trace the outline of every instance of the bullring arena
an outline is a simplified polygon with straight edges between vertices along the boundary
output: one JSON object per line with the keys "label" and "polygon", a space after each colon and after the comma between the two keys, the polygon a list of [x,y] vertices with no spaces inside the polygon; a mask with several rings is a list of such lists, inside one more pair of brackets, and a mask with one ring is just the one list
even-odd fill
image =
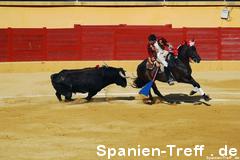
{"label": "bullring arena", "polygon": [[[1,159],[97,159],[96,152],[96,145],[101,144],[111,147],[134,147],[138,144],[149,147],[156,146],[160,147],[169,144],[176,144],[183,147],[191,146],[194,144],[205,144],[208,148],[207,153],[215,153],[217,148],[225,144],[238,147],[240,139],[239,134],[239,79],[239,62],[202,62],[202,64],[194,64],[194,75],[199,81],[206,93],[210,95],[213,100],[206,102],[209,106],[203,103],[194,105],[194,101],[199,100],[198,95],[192,97],[188,96],[192,86],[184,84],[177,84],[171,87],[164,83],[158,82],[158,87],[162,93],[170,98],[180,100],[182,104],[171,105],[165,104],[158,101],[153,105],[150,106],[143,103],[143,97],[138,95],[138,89],[134,89],[129,86],[125,89],[115,85],[111,85],[103,90],[94,98],[92,102],[87,103],[81,99],[84,96],[80,94],[75,95],[76,100],[68,103],[60,103],[55,96],[55,93],[50,82],[50,75],[62,68],[81,68],[85,66],[93,66],[102,62],[83,63],[79,62],[51,63],[52,62],[40,63],[1,64],[1,126]],[[109,62],[108,64],[114,66],[121,66],[127,68],[128,73],[135,73],[135,67],[138,61],[122,63],[116,62]]]}
{"label": "bullring arena", "polygon": [[[136,75],[136,69],[141,60],[135,60],[131,57],[126,60],[123,56],[119,58],[97,57],[97,60],[85,59],[58,60],[53,57],[54,61],[44,60],[41,56],[39,60],[32,60],[27,55],[22,61],[20,57],[10,59],[2,56],[0,67],[0,160],[86,160],[107,159],[106,155],[102,157],[97,156],[97,146],[101,144],[107,147],[123,148],[132,147],[156,147],[163,148],[167,145],[173,144],[182,147],[194,147],[194,145],[205,145],[204,157],[188,156],[181,155],[180,159],[207,159],[206,156],[213,157],[218,157],[218,150],[225,145],[236,148],[238,152],[234,159],[239,159],[240,153],[240,120],[239,116],[240,110],[240,66],[239,57],[228,59],[223,55],[219,58],[207,57],[204,52],[204,58],[199,64],[191,63],[194,78],[199,82],[202,88],[212,99],[208,101],[204,101],[199,94],[192,96],[188,95],[193,87],[187,84],[176,83],[173,87],[161,82],[157,82],[157,86],[162,94],[168,98],[180,102],[176,104],[170,104],[162,102],[155,96],[155,102],[152,106],[144,103],[145,97],[138,94],[139,90],[131,87],[132,79],[128,79],[128,86],[124,88],[115,85],[111,85],[105,88],[95,96],[91,102],[86,102],[83,98],[87,95],[75,93],[73,102],[58,102],[50,80],[50,75],[65,69],[75,69],[107,64],[116,67],[123,67],[129,76]],[[179,159],[176,154],[172,157],[164,155],[160,157],[113,157],[112,159]],[[233,20],[232,27],[239,31],[240,23]],[[234,44],[240,45],[238,38]],[[18,24],[10,24],[17,28]],[[37,27],[35,21],[32,27]],[[51,26],[50,21],[47,25]],[[7,20],[4,21],[7,26]]]}

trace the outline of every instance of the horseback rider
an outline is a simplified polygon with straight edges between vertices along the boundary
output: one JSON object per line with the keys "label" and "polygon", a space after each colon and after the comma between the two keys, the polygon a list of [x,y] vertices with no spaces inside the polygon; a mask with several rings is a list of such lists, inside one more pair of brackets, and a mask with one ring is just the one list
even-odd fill
{"label": "horseback rider", "polygon": [[166,75],[168,84],[171,85],[175,84],[174,83],[174,79],[172,78],[168,63],[167,62],[165,59],[165,58],[168,53],[168,51],[164,50],[167,45],[169,48],[169,42],[168,44],[165,38],[157,38],[156,35],[152,34],[148,36],[148,46],[147,46],[149,57],[148,56],[147,66],[146,64],[147,69],[152,70],[154,69],[154,66],[159,67],[161,63],[164,67],[164,71]]}

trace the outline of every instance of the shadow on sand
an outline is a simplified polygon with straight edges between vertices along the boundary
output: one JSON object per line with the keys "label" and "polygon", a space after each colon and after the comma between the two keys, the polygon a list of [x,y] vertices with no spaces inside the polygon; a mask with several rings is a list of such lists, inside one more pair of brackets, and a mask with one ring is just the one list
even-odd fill
{"label": "shadow on sand", "polygon": [[[166,98],[172,102],[168,104],[174,104],[189,103],[195,105],[202,105],[211,106],[210,104],[205,102],[200,95],[192,96],[185,94],[179,93],[175,93],[177,94],[171,94],[165,95],[165,99]],[[158,98],[159,97],[155,97],[154,100],[154,102],[156,102]]]}
{"label": "shadow on sand", "polygon": [[80,104],[91,103],[106,102],[117,101],[121,100],[126,101],[130,101],[135,100],[135,97],[133,96],[130,96],[126,97],[94,97],[89,101],[86,100],[82,98],[73,99],[75,100],[70,103],[72,104]]}
{"label": "shadow on sand", "polygon": [[[171,105],[173,104],[175,105],[183,103],[189,103],[195,105],[203,105],[210,106],[210,104],[203,101],[201,96],[199,95],[194,96],[190,96],[186,94],[178,93],[174,94],[171,94],[165,95],[165,99],[166,98],[172,102],[173,103],[169,103],[162,101],[158,102],[159,98],[158,97],[154,97],[152,105],[153,104],[163,103]],[[123,101],[132,101],[137,99],[133,96],[126,96],[124,97],[94,97],[91,101],[87,101],[84,99],[78,98],[71,102],[71,104],[80,104],[91,103],[106,102],[110,102],[122,100]]]}

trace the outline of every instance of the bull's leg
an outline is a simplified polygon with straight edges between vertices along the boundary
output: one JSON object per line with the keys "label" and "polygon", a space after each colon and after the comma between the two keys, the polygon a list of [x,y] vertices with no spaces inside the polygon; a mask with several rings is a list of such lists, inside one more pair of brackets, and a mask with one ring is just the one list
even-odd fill
{"label": "bull's leg", "polygon": [[66,102],[73,101],[72,96],[72,92],[68,92],[63,96],[65,96],[65,100]]}
{"label": "bull's leg", "polygon": [[55,94],[59,101],[62,101],[61,94],[58,92],[55,93]]}
{"label": "bull's leg", "polygon": [[89,92],[87,97],[85,99],[88,101],[90,101],[92,97],[96,95],[97,93],[97,91],[91,91],[93,92]]}

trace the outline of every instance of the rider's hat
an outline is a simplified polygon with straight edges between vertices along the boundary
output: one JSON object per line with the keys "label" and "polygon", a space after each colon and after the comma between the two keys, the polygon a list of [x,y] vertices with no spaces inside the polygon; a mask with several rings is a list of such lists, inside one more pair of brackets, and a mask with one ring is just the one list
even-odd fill
{"label": "rider's hat", "polygon": [[155,34],[151,34],[148,36],[148,40],[151,41],[156,41],[157,39],[157,38]]}

